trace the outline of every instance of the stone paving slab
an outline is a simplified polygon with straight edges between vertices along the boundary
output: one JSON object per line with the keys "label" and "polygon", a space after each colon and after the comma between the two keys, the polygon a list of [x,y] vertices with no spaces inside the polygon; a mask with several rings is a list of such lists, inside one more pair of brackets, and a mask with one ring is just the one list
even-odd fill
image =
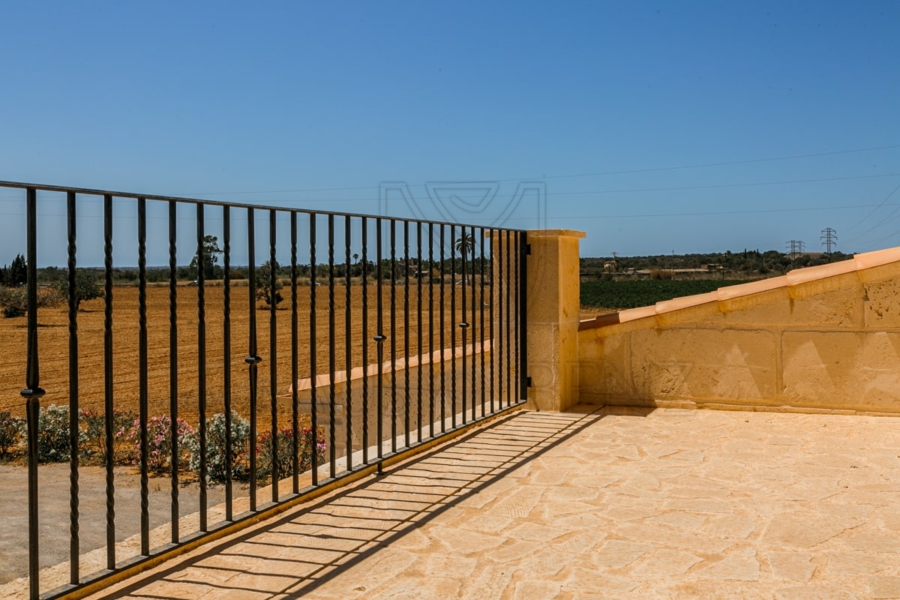
{"label": "stone paving slab", "polygon": [[584,409],[567,414],[524,412],[342,491],[151,571],[93,598],[311,598],[324,600],[363,598],[777,598],[900,598],[900,418],[675,410],[596,412]]}

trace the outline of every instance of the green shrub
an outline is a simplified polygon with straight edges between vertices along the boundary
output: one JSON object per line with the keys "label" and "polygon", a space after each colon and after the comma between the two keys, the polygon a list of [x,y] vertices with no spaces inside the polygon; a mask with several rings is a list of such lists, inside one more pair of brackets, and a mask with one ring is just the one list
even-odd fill
{"label": "green shrub", "polygon": [[[85,440],[79,449],[81,457],[88,461],[95,460],[103,463],[106,458],[105,425],[105,417],[103,413],[90,410],[82,410],[80,415],[83,429],[85,433]],[[113,410],[113,461],[117,464],[131,464],[133,445],[130,438],[135,416],[132,411]]]}
{"label": "green shrub", "polygon": [[[267,481],[271,478],[273,471],[273,465],[277,464],[279,477],[283,478],[293,472],[293,429],[283,429],[276,435],[276,453],[272,448],[272,433],[268,431],[263,432],[259,437],[257,445],[257,479]],[[314,453],[316,467],[325,461],[325,439],[321,436],[315,437],[310,429],[302,429],[299,434],[299,441],[298,452],[300,473],[312,469]]]}
{"label": "green shrub", "polygon": [[11,416],[10,412],[0,412],[0,457],[7,457],[11,455],[11,451],[17,448],[21,440],[24,436],[25,423],[23,419]]}
{"label": "green shrub", "polygon": [[13,318],[20,317],[25,315],[25,310],[19,307],[11,306],[5,306],[2,311],[4,318]]}
{"label": "green shrub", "polygon": [[[3,315],[7,318],[13,318],[23,316],[27,314],[27,289],[23,287],[13,288],[8,288],[0,287],[0,304],[3,308]],[[37,304],[38,308],[46,308],[58,306],[63,300],[54,288],[39,288],[37,291]]]}
{"label": "green shrub", "polygon": [[[224,482],[226,478],[226,437],[225,414],[215,414],[212,418],[207,420],[206,445],[206,454],[207,482]],[[249,474],[247,459],[249,451],[250,429],[249,422],[233,410],[231,416],[231,442],[232,454],[231,466],[232,478],[236,480],[246,479]],[[185,437],[185,443],[190,454],[189,461],[190,470],[199,473],[201,456],[199,439],[199,435],[194,433]]]}
{"label": "green shrub", "polygon": [[27,291],[23,288],[0,288],[0,304],[3,308],[3,316],[6,318],[14,318],[24,316],[27,311]]}
{"label": "green shrub", "polygon": [[[70,459],[71,451],[69,433],[69,407],[60,405],[51,405],[45,409],[41,407],[38,415],[37,452],[39,462],[64,462]],[[80,446],[86,439],[85,432],[79,428],[78,441]]]}

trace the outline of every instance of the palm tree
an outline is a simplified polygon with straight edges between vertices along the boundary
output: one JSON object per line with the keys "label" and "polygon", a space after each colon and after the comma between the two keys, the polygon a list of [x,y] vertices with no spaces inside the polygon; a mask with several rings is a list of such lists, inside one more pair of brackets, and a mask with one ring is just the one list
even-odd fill
{"label": "palm tree", "polygon": [[467,232],[463,231],[460,237],[456,240],[455,245],[456,250],[465,257],[471,254],[474,256],[475,244],[473,236]]}

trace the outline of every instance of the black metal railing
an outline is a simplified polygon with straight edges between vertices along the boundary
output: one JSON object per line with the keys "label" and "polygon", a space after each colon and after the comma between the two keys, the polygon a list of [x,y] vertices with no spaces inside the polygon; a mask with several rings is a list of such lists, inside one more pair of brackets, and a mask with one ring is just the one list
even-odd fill
{"label": "black metal railing", "polygon": [[[513,229],[0,181],[4,198],[24,203],[24,244],[27,260],[24,412],[4,384],[0,410],[22,411],[26,425],[22,445],[27,464],[27,574],[31,599],[41,595],[42,508],[38,496],[42,403],[54,400],[68,409],[69,503],[69,581],[44,593],[52,599],[95,586],[115,574],[213,536],[272,507],[298,501],[361,471],[379,469],[383,461],[521,404],[526,397],[526,232]],[[123,413],[136,412],[128,448],[139,480],[138,555],[125,557],[118,544],[132,520],[116,506]],[[86,461],[84,413],[92,409],[103,415],[98,440],[106,523],[83,523],[80,486]],[[43,316],[60,313],[39,300],[52,285],[66,300],[66,329],[40,327]],[[168,544],[155,537],[150,504],[169,503]],[[103,291],[89,313],[79,309],[83,272]],[[82,545],[81,527],[106,527],[101,546]],[[105,548],[105,557],[95,572],[83,573],[84,554]],[[64,220],[67,233],[64,248],[53,227]],[[150,493],[168,478],[168,499]],[[65,252],[66,269],[53,269],[55,255]],[[246,355],[237,358],[238,335],[245,335]],[[267,336],[257,322],[260,309],[268,318]],[[279,306],[282,290],[290,294],[289,309]],[[271,495],[265,502],[259,497],[265,484]],[[53,367],[52,376],[41,377],[45,365]],[[67,360],[66,376],[54,367]]]}

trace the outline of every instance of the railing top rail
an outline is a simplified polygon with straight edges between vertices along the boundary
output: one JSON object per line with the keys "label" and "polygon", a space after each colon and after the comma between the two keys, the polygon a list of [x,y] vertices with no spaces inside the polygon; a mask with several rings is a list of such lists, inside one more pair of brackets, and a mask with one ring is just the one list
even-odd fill
{"label": "railing top rail", "polygon": [[474,224],[387,216],[374,214],[356,213],[256,204],[173,196],[96,189],[33,183],[6,181],[0,179],[0,188],[33,189],[41,191],[66,193],[71,192],[78,194],[101,196],[108,195],[112,197],[142,199],[154,201],[172,201],[189,204],[251,209],[280,211],[288,213],[332,215],[347,217],[381,219],[402,222],[464,227],[473,227],[479,229],[492,229],[504,231],[524,231],[526,230],[490,225],[478,225]]}

